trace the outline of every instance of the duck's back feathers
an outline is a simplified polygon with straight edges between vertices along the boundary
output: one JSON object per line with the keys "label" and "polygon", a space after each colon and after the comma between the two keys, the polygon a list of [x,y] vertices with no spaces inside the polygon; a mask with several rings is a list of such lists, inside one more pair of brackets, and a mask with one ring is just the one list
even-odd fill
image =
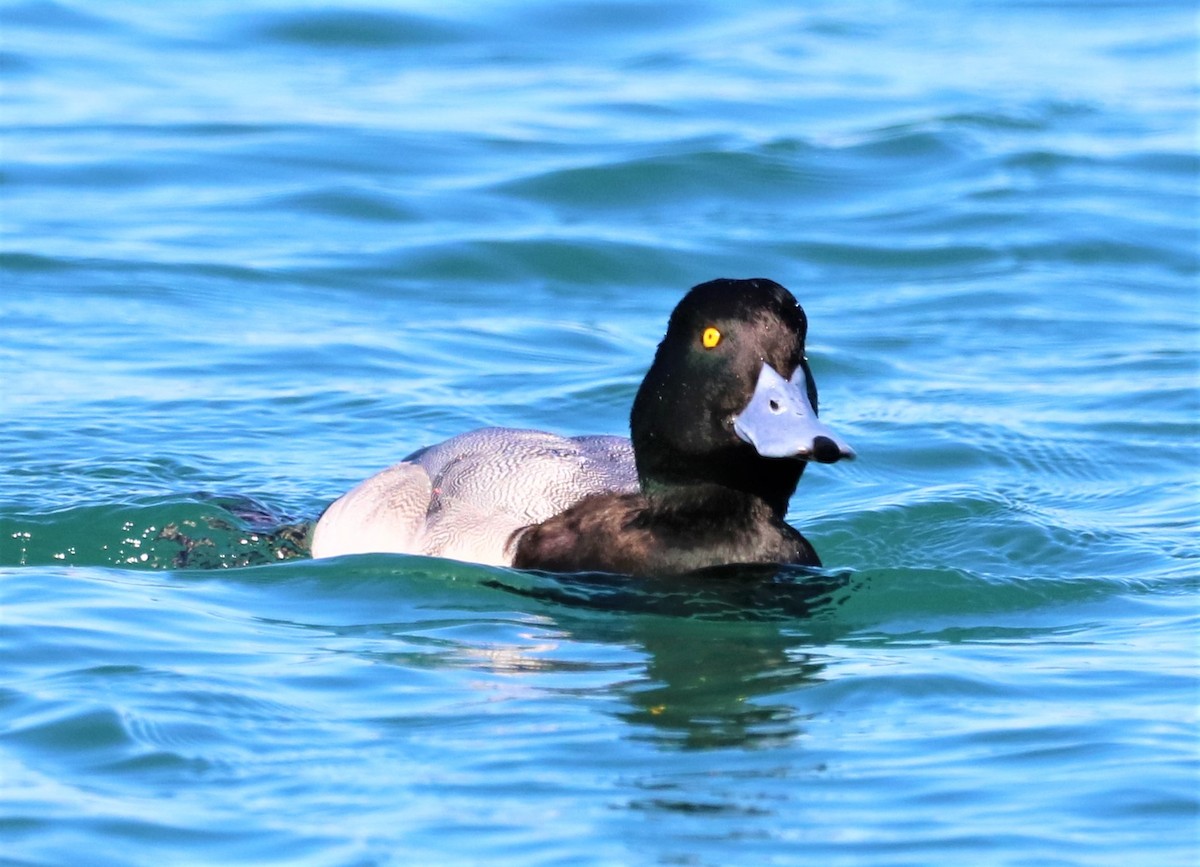
{"label": "duck's back feathers", "polygon": [[412,454],[404,461],[370,477],[334,502],[322,515],[314,531],[312,547],[314,558],[356,553],[412,553],[499,565],[511,564],[507,543],[516,529],[557,515],[588,495],[601,492],[637,490],[637,481],[629,439],[612,436],[564,437],[539,431],[501,428],[485,428],[462,434]]}

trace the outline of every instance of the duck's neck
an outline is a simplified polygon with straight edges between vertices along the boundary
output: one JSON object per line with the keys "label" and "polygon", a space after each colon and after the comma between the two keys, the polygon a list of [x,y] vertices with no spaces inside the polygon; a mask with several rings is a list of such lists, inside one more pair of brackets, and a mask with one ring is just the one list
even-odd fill
{"label": "duck's neck", "polygon": [[704,510],[710,504],[735,503],[746,498],[763,502],[777,518],[782,519],[805,467],[805,462],[796,460],[763,458],[747,446],[740,445],[723,448],[697,456],[683,454],[678,450],[655,447],[639,449],[635,438],[635,458],[642,492],[652,501]]}
{"label": "duck's neck", "polygon": [[721,514],[760,513],[765,509],[781,521],[787,510],[789,500],[795,484],[779,486],[772,490],[752,490],[740,485],[731,485],[709,480],[691,480],[644,477],[640,480],[643,494],[654,509],[682,515],[716,513]]}

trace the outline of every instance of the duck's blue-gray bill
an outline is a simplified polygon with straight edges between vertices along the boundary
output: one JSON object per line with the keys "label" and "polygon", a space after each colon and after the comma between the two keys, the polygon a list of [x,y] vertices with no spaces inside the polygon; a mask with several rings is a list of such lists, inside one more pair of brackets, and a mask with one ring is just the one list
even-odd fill
{"label": "duck's blue-gray bill", "polygon": [[804,366],[798,366],[790,380],[786,379],[769,364],[763,363],[753,395],[745,408],[734,419],[734,432],[752,446],[764,457],[791,458],[829,463],[842,459],[852,459],[857,455],[853,449],[818,418],[808,398]]}

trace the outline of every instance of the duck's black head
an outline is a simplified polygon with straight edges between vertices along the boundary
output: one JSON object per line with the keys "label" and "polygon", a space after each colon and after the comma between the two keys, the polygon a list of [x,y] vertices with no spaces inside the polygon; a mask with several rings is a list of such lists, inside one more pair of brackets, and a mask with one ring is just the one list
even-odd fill
{"label": "duck's black head", "polygon": [[651,500],[699,486],[716,485],[762,497],[781,518],[808,460],[830,462],[855,456],[852,450],[816,418],[817,389],[805,358],[806,315],[789,290],[767,279],[718,279],[693,287],[677,306],[631,409],[631,430],[637,468],[643,491]]}

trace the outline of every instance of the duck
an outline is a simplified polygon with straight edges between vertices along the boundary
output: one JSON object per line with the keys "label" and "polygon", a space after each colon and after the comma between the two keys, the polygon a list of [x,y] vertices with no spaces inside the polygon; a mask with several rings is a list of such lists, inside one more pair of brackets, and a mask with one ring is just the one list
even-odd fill
{"label": "duck", "polygon": [[662,578],[728,566],[786,564],[819,568],[822,560],[807,539],[783,518],[807,464],[854,459],[856,451],[818,417],[818,391],[805,353],[808,319],[793,294],[774,280],[721,278],[696,285],[677,303],[631,407],[629,435],[564,436],[543,431],[497,427],[469,431],[417,451],[360,483],[329,504],[316,523],[310,540],[313,558],[372,553],[416,554],[526,570],[562,573],[599,572]]}

